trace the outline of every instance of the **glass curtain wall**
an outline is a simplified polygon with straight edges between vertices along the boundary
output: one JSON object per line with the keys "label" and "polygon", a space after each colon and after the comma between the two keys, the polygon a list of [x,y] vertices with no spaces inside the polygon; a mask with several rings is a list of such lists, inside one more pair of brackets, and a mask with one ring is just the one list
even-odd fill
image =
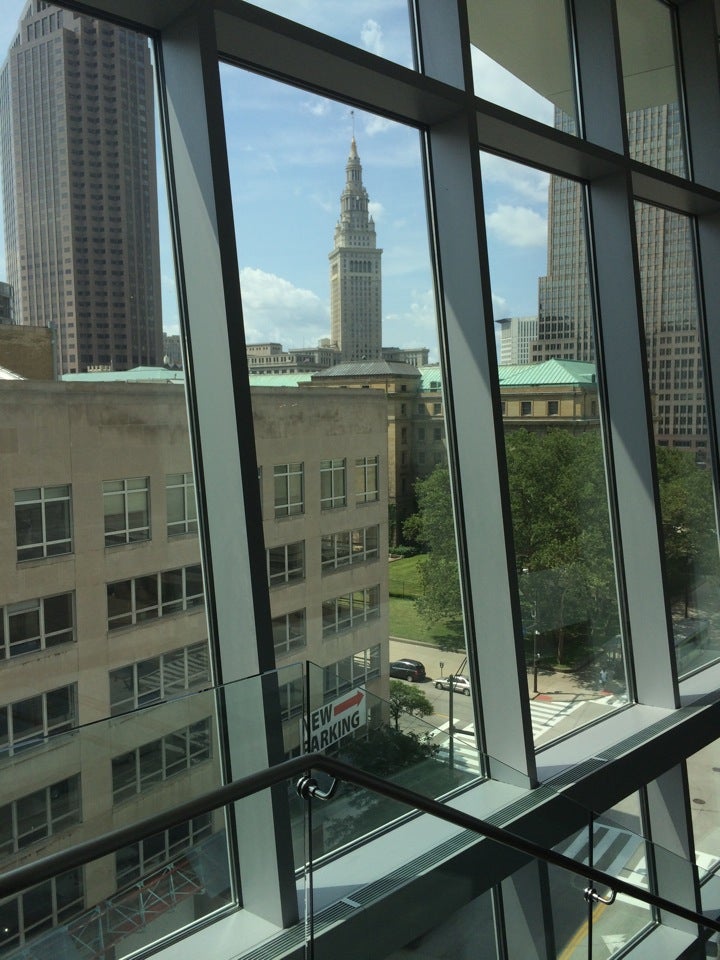
{"label": "glass curtain wall", "polygon": [[[438,729],[470,728],[491,759],[464,778],[453,801],[565,850],[578,826],[563,819],[563,793],[599,811],[639,795],[644,830],[678,859],[654,858],[655,889],[690,907],[698,903],[697,877],[685,856],[693,841],[685,757],[708,745],[717,717],[712,622],[717,372],[717,158],[720,126],[715,13],[710,0],[601,4],[579,1],[519,9],[495,2],[417,3],[367,6],[349,26],[337,4],[319,6],[196,4],[181,17],[164,0],[102,1],[106,14],[137,17],[138,32],[89,21],[34,0],[5,43],[29,87],[16,94],[0,76],[0,107],[35,121],[14,154],[4,136],[5,257],[13,291],[11,336],[44,336],[51,357],[41,376],[4,351],[2,450],[7,454],[2,613],[5,759],[3,845],[9,866],[83,834],[92,810],[108,825],[136,820],[158,798],[185,797],[219,779],[251,773],[313,743],[326,750],[364,741],[353,726],[393,729],[393,694]],[[577,891],[545,870],[411,816],[338,842],[314,873],[318,936],[334,956],[390,956],[418,942],[442,956],[442,932],[465,931],[475,902],[485,929],[492,894],[496,938],[486,937],[487,953],[545,960],[554,953],[553,914]],[[203,932],[219,958],[303,932],[298,921],[306,901],[286,786],[237,805],[229,819],[232,881],[215,890],[219,902],[242,906]],[[531,354],[544,316],[578,328],[578,306],[547,310],[557,245],[564,243],[573,304],[591,302],[595,338],[527,363],[596,364],[596,427],[574,438],[598,445],[587,461],[564,448],[562,395],[511,395],[502,375],[503,349],[519,351],[526,326],[494,322],[529,318]],[[160,838],[1,906],[13,950],[29,930],[58,924],[208,836],[206,822],[191,822],[183,834]],[[649,345],[653,290],[643,286],[643,223],[654,247],[686,234],[695,241],[697,314],[682,314],[678,341],[658,343],[656,384]],[[700,358],[707,400],[692,460],[669,498],[655,417],[663,358],[680,393],[697,391]],[[537,738],[531,690],[551,643],[555,666],[566,666],[572,640],[589,673],[576,711]],[[154,221],[150,103],[139,94],[151,71],[147,30],[157,36],[161,124],[168,152],[173,240]],[[214,715],[174,699],[147,730],[134,708],[189,686],[260,676]],[[178,319],[159,340],[157,296],[139,288],[173,246],[180,284]],[[657,957],[695,948],[696,929],[642,912],[629,920]],[[519,491],[532,451],[513,451],[508,415],[512,398],[522,423],[541,401],[548,424],[531,442],[557,445]],[[679,105],[642,134],[671,144],[672,165],[635,150],[626,113],[657,106]],[[49,76],[51,63],[66,67],[67,109],[31,113],[35,62]],[[104,759],[67,738],[67,726],[106,717],[118,748]],[[677,667],[675,621],[709,621],[697,659]],[[585,196],[585,226],[571,234],[550,185]],[[395,639],[394,599],[405,603],[405,630],[428,630],[423,651]],[[146,217],[147,262],[115,243]],[[119,140],[142,117],[148,133],[134,167]],[[66,146],[45,172],[26,149],[33,139]],[[661,58],[652,97],[633,101],[630,80],[655,74],[650,49]],[[673,533],[685,537],[697,548],[674,581]],[[620,936],[610,907],[601,918],[606,956],[621,948]],[[383,362],[381,386],[341,369]],[[338,318],[349,293],[357,306],[354,341]],[[668,285],[684,286],[686,259],[667,257]],[[75,202],[87,236],[75,240],[62,215]],[[141,401],[124,392],[129,365],[142,368]],[[201,897],[185,903],[188,926],[212,906]],[[178,383],[186,363],[191,446]],[[47,191],[67,173],[57,214]],[[674,211],[659,231],[645,208]],[[327,375],[303,387],[309,360]],[[34,313],[45,300],[55,306],[49,322]],[[404,468],[408,515],[397,504]],[[569,911],[568,943],[583,918]],[[651,25],[652,49],[633,30]],[[296,661],[319,661],[301,680]],[[296,385],[270,385],[271,376],[293,376]],[[677,428],[689,428],[689,411],[677,409]],[[379,696],[361,713],[366,686]],[[427,574],[445,576],[435,597]],[[708,823],[699,849],[713,845]]]}

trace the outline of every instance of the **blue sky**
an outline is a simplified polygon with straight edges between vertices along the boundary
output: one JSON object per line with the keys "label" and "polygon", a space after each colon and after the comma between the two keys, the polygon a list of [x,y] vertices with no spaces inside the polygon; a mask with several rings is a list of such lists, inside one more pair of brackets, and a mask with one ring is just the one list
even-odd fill
{"label": "blue sky", "polygon": [[[247,341],[276,340],[288,347],[310,346],[329,333],[328,264],[353,126],[383,258],[383,343],[398,346],[430,346],[436,359],[436,325],[422,174],[420,137],[417,131],[349,107],[223,64],[221,74]],[[495,157],[481,157],[495,316],[531,315],[537,311],[537,277],[545,272],[547,232],[547,175]],[[411,52],[406,0],[356,0],[350,5],[331,0],[268,0],[260,5],[280,13],[292,9],[293,16],[312,27],[331,29],[338,38],[410,67]],[[475,49],[473,55],[476,89],[486,97],[546,122],[552,122],[552,106]],[[160,190],[160,213],[164,327],[169,332],[177,332],[177,312],[164,190]],[[6,0],[0,31],[0,50],[7,49],[23,4],[17,0]]]}

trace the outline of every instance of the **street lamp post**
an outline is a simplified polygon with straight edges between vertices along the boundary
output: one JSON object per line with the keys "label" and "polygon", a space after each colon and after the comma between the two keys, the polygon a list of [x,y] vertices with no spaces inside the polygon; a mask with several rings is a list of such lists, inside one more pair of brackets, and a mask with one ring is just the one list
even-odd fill
{"label": "street lamp post", "polygon": [[539,634],[539,632],[536,628],[533,633],[533,691],[536,695],[538,692],[538,667],[539,655],[537,649]]}

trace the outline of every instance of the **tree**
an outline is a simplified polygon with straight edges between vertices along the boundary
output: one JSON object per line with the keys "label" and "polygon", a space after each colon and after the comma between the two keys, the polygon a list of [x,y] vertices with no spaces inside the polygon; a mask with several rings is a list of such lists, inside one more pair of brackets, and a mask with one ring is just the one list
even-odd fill
{"label": "tree", "polygon": [[574,624],[585,633],[598,634],[604,639],[618,632],[616,591],[602,446],[600,432],[592,431],[576,436],[565,430],[555,429],[543,434],[519,430],[506,434],[506,448],[513,533],[519,569],[528,571],[525,592],[533,607],[534,628],[555,637],[557,662],[565,662],[568,626]]}
{"label": "tree", "polygon": [[446,467],[438,467],[427,477],[419,480],[414,484],[419,511],[406,520],[403,526],[404,537],[421,543],[428,555],[419,561],[418,570],[422,587],[421,595],[415,600],[418,610],[425,619],[431,621],[457,621],[462,617],[461,598],[456,551],[456,545],[449,473]]}
{"label": "tree", "polygon": [[690,598],[693,585],[704,576],[718,574],[718,547],[711,474],[708,470],[698,467],[692,454],[678,449],[657,447],[656,458],[663,533],[665,566],[671,603],[682,603],[685,617],[689,615]]}
{"label": "tree", "polygon": [[404,713],[421,718],[431,715],[434,711],[432,703],[422,691],[402,681],[396,680],[391,680],[389,706],[391,716],[394,722],[395,730],[399,732],[399,717]]}
{"label": "tree", "polygon": [[[565,661],[568,625],[600,635],[604,639],[618,633],[616,592],[602,448],[600,432],[588,432],[577,437],[562,429],[540,434],[519,430],[505,434],[513,537],[519,570],[527,569],[529,575],[521,580],[525,621],[546,636],[555,637],[557,661]],[[419,511],[405,522],[404,534],[421,542],[428,553],[419,568],[424,593],[416,602],[420,613],[431,622],[456,620],[462,615],[449,473],[446,468],[437,468],[430,476],[415,483]]]}

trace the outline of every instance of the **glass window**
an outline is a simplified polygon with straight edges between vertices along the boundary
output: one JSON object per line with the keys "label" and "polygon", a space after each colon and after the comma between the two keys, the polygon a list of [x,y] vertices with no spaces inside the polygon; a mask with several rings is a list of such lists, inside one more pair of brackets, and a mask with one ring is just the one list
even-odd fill
{"label": "glass window", "polygon": [[105,528],[105,546],[129,543],[150,538],[149,477],[141,478],[103,481],[103,493]]}
{"label": "glass window", "polygon": [[[503,419],[514,545],[516,553],[529,697],[536,747],[596,719],[600,711],[616,710],[628,701],[628,683],[622,645],[601,425],[577,434],[573,416],[566,421],[558,415],[552,429],[537,430],[511,415]],[[522,242],[490,211],[487,216],[493,290],[507,298],[502,315],[524,317],[530,314],[522,297],[537,296],[537,332],[529,344],[528,359],[532,361],[533,383],[575,382],[579,390],[585,382],[596,383],[594,318],[591,300],[586,249],[584,192],[581,185],[553,175],[542,200],[540,193],[523,221],[524,238],[538,247],[527,284],[522,281],[528,258]],[[570,709],[545,713],[536,697],[568,670],[577,680],[581,692]],[[527,173],[526,168],[504,160],[506,183],[514,196]],[[532,416],[534,400],[521,400],[520,417]],[[548,271],[538,281],[535,263]],[[589,680],[580,680],[591,663]],[[499,160],[493,159],[491,169],[496,171]]]}
{"label": "glass window", "polygon": [[274,505],[275,517],[298,515],[304,513],[304,494],[303,463],[288,463],[274,466],[273,470],[274,482]]}
{"label": "glass window", "polygon": [[679,176],[687,176],[686,139],[679,87],[676,57],[675,12],[673,7],[658,0],[622,0],[617,9],[627,120],[629,152],[634,159]]}
{"label": "glass window", "polygon": [[113,582],[106,585],[108,617],[108,629],[112,630],[188,610],[204,603],[202,576],[199,564],[139,577],[130,580]]}
{"label": "glass window", "polygon": [[514,0],[508,3],[498,3],[493,0],[469,0],[468,10],[474,90],[476,95],[548,125],[554,125],[571,133],[577,133],[577,120],[573,54],[566,6],[563,0]]}
{"label": "glass window", "polygon": [[197,532],[197,519],[194,478],[191,473],[169,474],[166,479],[167,531],[168,537]]}
{"label": "glass window", "polygon": [[57,596],[26,601],[0,608],[0,638],[5,640],[0,646],[0,659],[18,656],[65,643],[72,642],[75,638],[74,631],[73,594],[62,594]]}
{"label": "glass window", "polygon": [[716,529],[712,473],[708,463],[709,434],[707,412],[708,403],[696,282],[693,229],[690,219],[672,211],[639,202],[634,205],[642,288],[645,348],[650,386],[656,401],[656,415],[653,420],[667,591],[672,618],[677,672],[683,676],[720,656],[720,643],[713,625],[720,613],[720,599],[712,586],[720,577],[720,559]]}
{"label": "glass window", "polygon": [[15,514],[17,553],[17,560],[26,560],[53,556],[72,552],[71,503],[70,485],[34,488],[15,491]]}
{"label": "glass window", "polygon": [[268,580],[269,586],[274,586],[305,578],[305,545],[303,541],[293,543],[267,549]]}
{"label": "glass window", "polygon": [[356,500],[359,504],[379,500],[379,456],[356,458],[355,465]]}
{"label": "glass window", "polygon": [[306,619],[305,608],[273,618],[272,623],[274,646],[276,655],[283,656],[296,649],[306,647]]}
{"label": "glass window", "polygon": [[330,459],[321,461],[320,468],[320,501],[322,511],[346,506],[346,459]]}

